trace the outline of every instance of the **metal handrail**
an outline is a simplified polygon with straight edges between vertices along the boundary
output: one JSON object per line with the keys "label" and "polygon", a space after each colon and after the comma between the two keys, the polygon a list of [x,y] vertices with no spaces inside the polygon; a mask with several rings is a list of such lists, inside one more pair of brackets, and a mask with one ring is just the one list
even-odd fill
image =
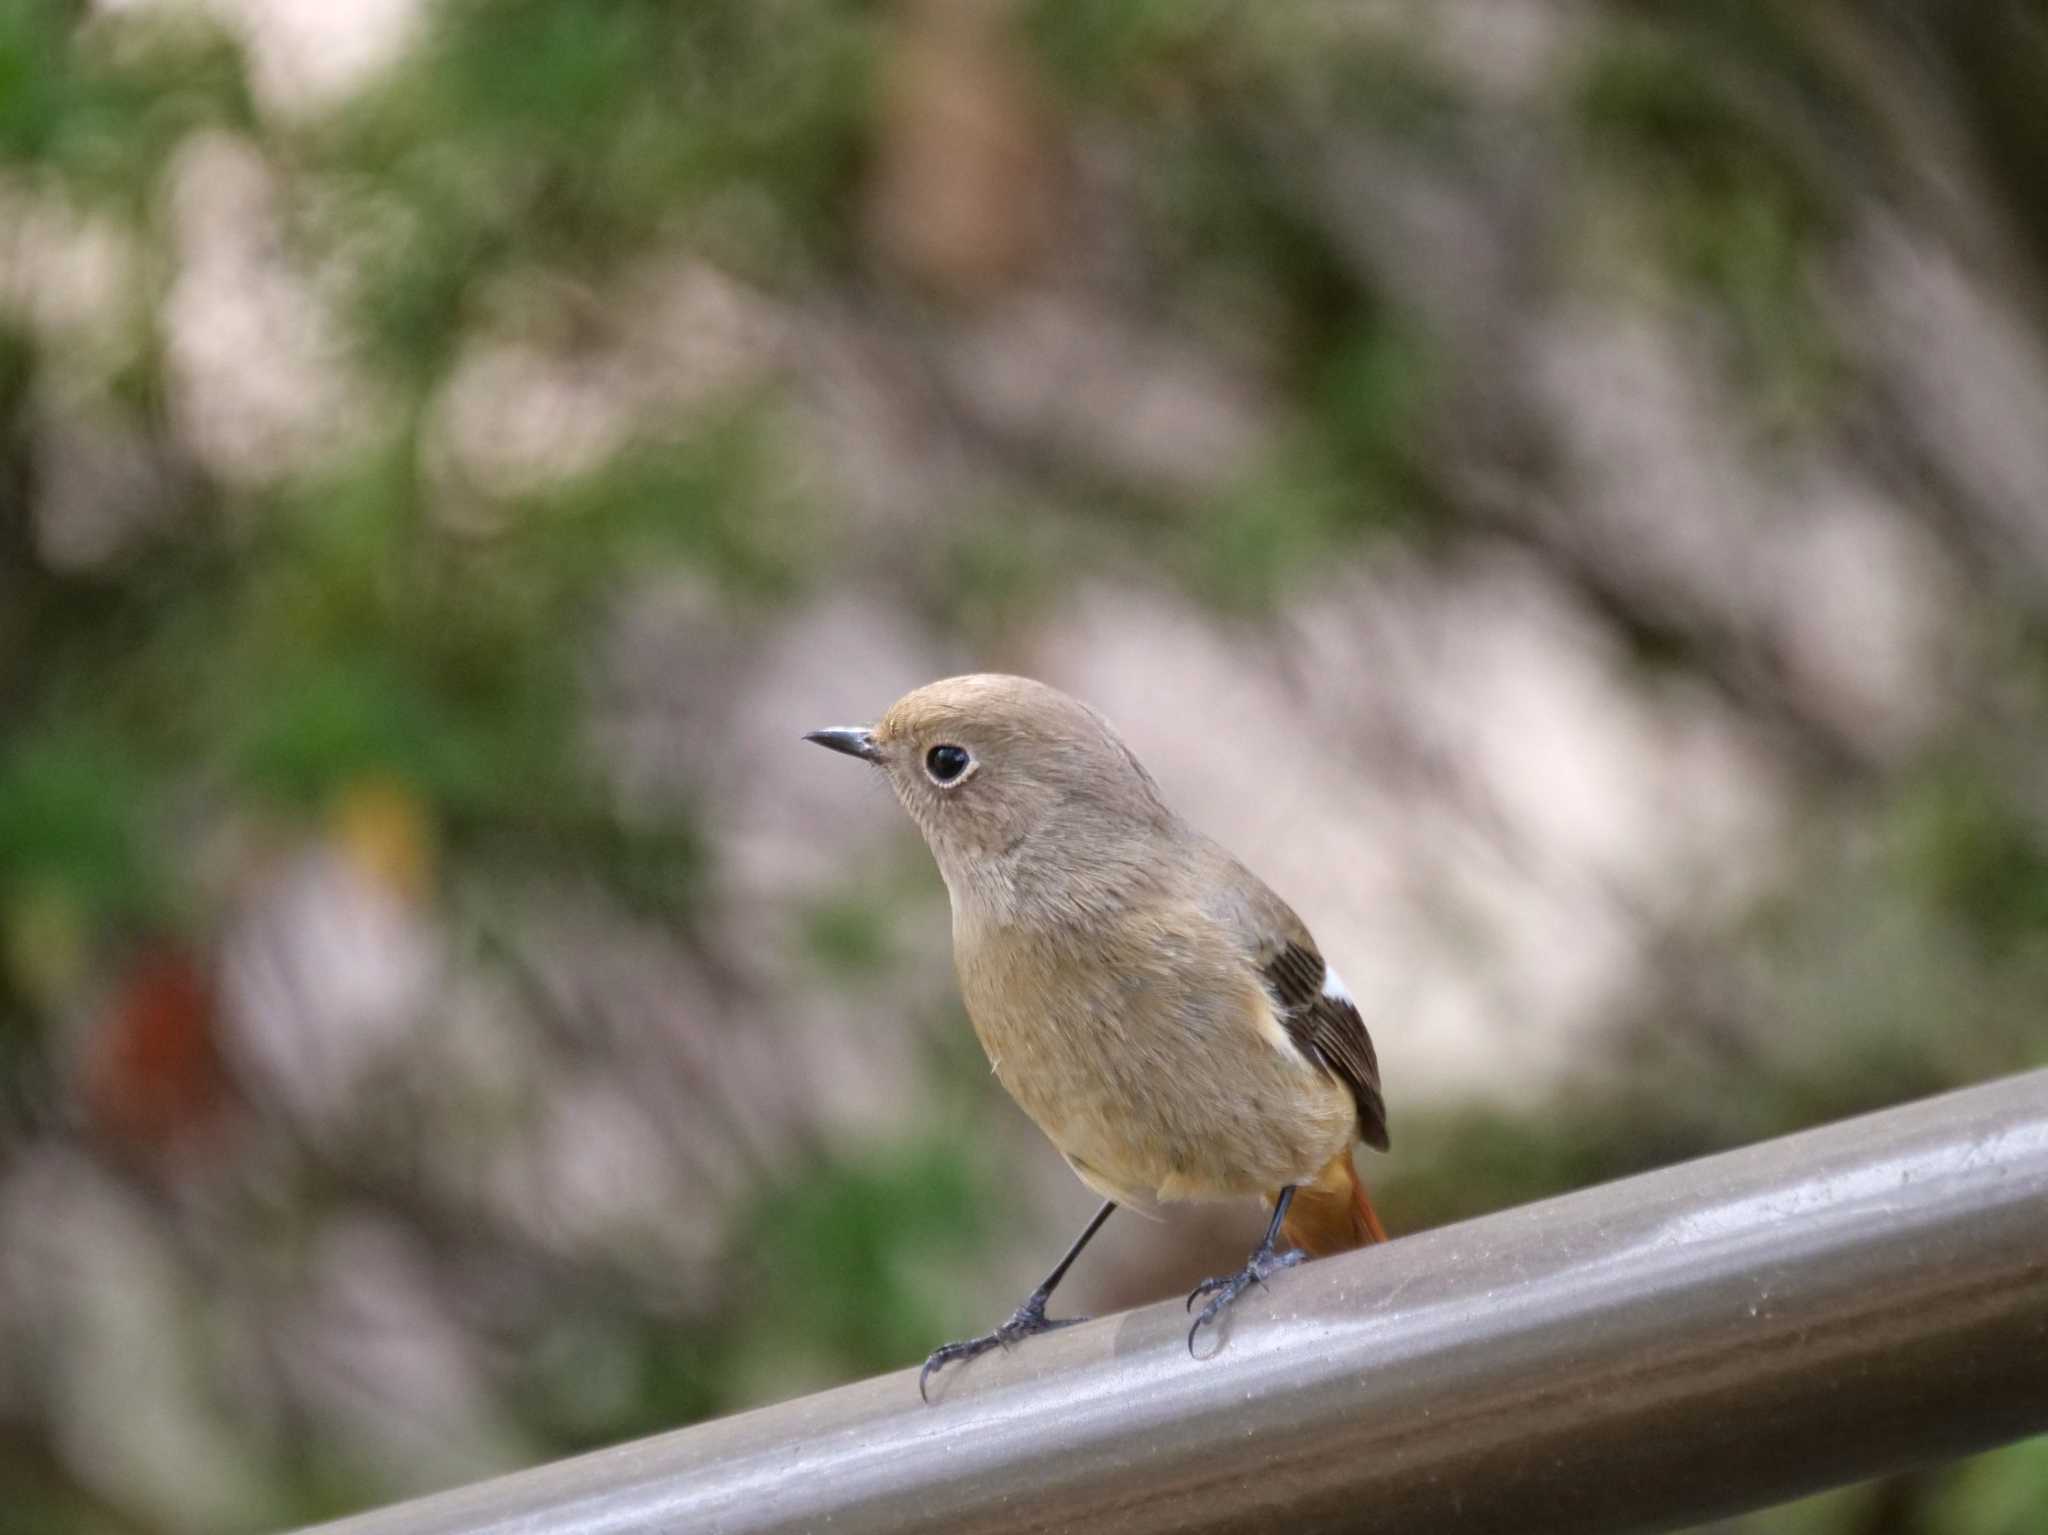
{"label": "metal handrail", "polygon": [[1266,1531],[1600,1532],[1675,1528],[1896,1468],[1955,1456],[2048,1429],[2048,1071],[2028,1074],[1463,1223],[1294,1270],[1237,1303],[1213,1359],[1191,1360],[1179,1303],[1150,1307],[1049,1336],[942,1376],[925,1408],[912,1372],[899,1373],[322,1526],[322,1535],[756,1535],[772,1532]]}

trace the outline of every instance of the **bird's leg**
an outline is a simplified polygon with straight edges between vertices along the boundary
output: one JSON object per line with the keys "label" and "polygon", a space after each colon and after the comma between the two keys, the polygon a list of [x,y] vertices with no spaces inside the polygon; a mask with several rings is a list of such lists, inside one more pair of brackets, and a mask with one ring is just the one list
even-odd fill
{"label": "bird's leg", "polygon": [[929,1355],[919,1376],[920,1397],[929,1402],[926,1389],[930,1377],[950,1363],[972,1359],[996,1347],[1008,1348],[1026,1337],[1071,1326],[1088,1319],[1084,1317],[1049,1319],[1044,1313],[1051,1294],[1075,1260],[1115,1209],[1116,1202],[1106,1200],[1055,1267],[1008,1319],[989,1334],[941,1346]]}
{"label": "bird's leg", "polygon": [[1281,1189],[1269,1225],[1263,1238],[1253,1251],[1245,1268],[1233,1275],[1213,1277],[1203,1281],[1192,1290],[1186,1305],[1191,1310],[1196,1300],[1206,1295],[1213,1296],[1198,1315],[1188,1334],[1188,1347],[1192,1356],[1197,1334],[1254,1283],[1263,1284],[1266,1279],[1305,1260],[1308,1254],[1298,1249],[1276,1250],[1281,1228],[1296,1191],[1294,1184]]}

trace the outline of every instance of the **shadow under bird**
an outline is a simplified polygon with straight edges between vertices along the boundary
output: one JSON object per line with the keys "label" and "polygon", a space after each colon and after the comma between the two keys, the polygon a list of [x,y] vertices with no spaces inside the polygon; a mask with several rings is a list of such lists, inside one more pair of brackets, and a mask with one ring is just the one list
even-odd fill
{"label": "shadow under bird", "polygon": [[1298,1262],[1386,1239],[1352,1160],[1357,1140],[1384,1151],[1389,1143],[1376,1055],[1357,1006],[1295,912],[1232,856],[1166,807],[1151,776],[1100,713],[1055,689],[1023,677],[981,674],[940,680],[905,695],[873,726],[813,730],[805,739],[877,766],[925,837],[950,893],[957,971],[968,1015],[1000,1081],[1103,1203],[1067,1253],[1009,1319],[986,1335],[936,1348],[920,1373],[920,1393],[944,1366],[1084,1319],[1046,1317],[1051,1292],[1116,1207],[1257,1195],[1272,1205],[1272,1221],[1242,1271],[1198,1284],[1188,1302],[1204,1301],[1187,1343],[1249,1287]]}

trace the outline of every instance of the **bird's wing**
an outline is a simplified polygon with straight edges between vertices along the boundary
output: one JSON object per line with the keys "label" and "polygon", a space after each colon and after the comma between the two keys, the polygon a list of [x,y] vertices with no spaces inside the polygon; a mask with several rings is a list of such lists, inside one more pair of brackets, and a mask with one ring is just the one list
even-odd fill
{"label": "bird's wing", "polygon": [[1292,1040],[1308,1059],[1349,1086],[1358,1110],[1361,1139],[1378,1150],[1388,1150],[1389,1140],[1375,1048],[1355,1002],[1316,949],[1312,939],[1303,929],[1295,936],[1275,939],[1260,956],[1261,971],[1277,1000],[1280,1020]]}
{"label": "bird's wing", "polygon": [[1378,1150],[1387,1150],[1389,1139],[1376,1053],[1358,1006],[1325,961],[1300,917],[1254,875],[1223,853],[1233,876],[1222,885],[1231,892],[1225,918],[1240,933],[1275,1002],[1278,1017],[1291,1041],[1313,1065],[1345,1083],[1356,1103],[1361,1139]]}

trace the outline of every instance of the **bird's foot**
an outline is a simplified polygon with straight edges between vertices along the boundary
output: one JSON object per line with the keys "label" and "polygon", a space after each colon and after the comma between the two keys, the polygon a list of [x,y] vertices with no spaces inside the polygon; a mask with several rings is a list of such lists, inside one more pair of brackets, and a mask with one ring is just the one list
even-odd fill
{"label": "bird's foot", "polygon": [[1076,1325],[1088,1319],[1081,1317],[1050,1319],[1045,1315],[1046,1295],[1034,1294],[1019,1307],[1008,1320],[989,1333],[976,1338],[946,1344],[932,1351],[922,1368],[919,1379],[920,1397],[928,1403],[927,1385],[930,1378],[949,1364],[971,1360],[997,1347],[1006,1349],[1031,1336]]}
{"label": "bird's foot", "polygon": [[1233,1275],[1212,1277],[1194,1287],[1187,1298],[1187,1309],[1192,1310],[1196,1301],[1205,1296],[1212,1297],[1197,1316],[1188,1334],[1188,1351],[1193,1355],[1197,1336],[1204,1325],[1212,1323],[1228,1306],[1254,1284],[1263,1285],[1267,1279],[1306,1260],[1307,1254],[1299,1249],[1276,1250],[1269,1244],[1262,1243],[1253,1253],[1245,1268]]}

